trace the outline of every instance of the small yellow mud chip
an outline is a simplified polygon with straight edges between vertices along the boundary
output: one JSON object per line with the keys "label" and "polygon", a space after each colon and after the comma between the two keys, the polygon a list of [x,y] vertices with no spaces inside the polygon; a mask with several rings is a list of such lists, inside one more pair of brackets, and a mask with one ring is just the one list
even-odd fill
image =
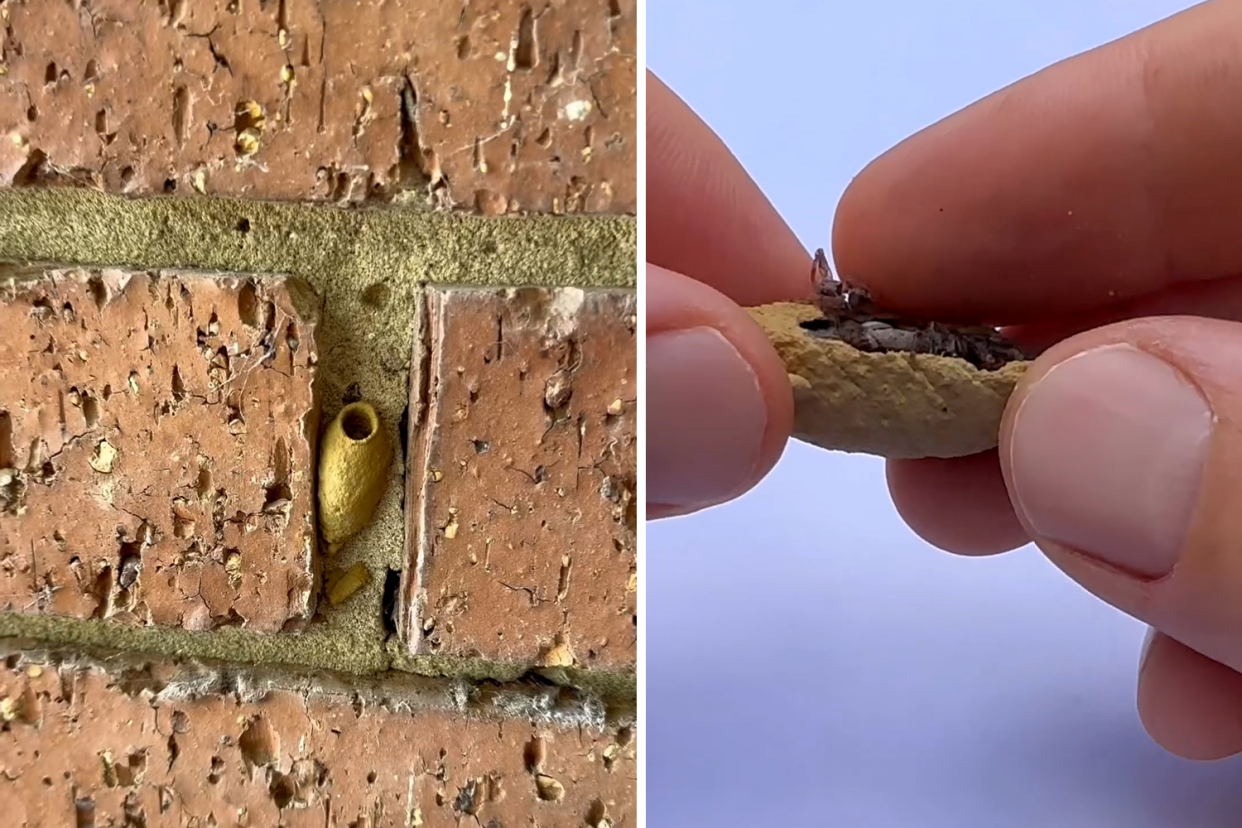
{"label": "small yellow mud chip", "polygon": [[563,785],[555,778],[545,774],[538,774],[535,779],[537,794],[540,800],[555,802],[559,802],[563,800],[565,795],[565,790]]}
{"label": "small yellow mud chip", "polygon": [[103,474],[108,474],[112,471],[118,452],[107,440],[101,440],[94,452],[88,459],[89,465],[96,471]]}
{"label": "small yellow mud chip", "polygon": [[556,642],[541,653],[539,659],[539,666],[546,667],[565,667],[574,666],[575,658],[571,649],[564,641],[558,638]]}
{"label": "small yellow mud chip", "polygon": [[238,133],[235,143],[235,150],[237,154],[244,157],[248,157],[255,154],[258,150],[260,146],[260,133],[254,129],[245,129]]}
{"label": "small yellow mud chip", "polygon": [[327,595],[330,602],[334,607],[347,600],[371,581],[370,571],[364,563],[358,562],[347,569],[334,571],[327,576]]}

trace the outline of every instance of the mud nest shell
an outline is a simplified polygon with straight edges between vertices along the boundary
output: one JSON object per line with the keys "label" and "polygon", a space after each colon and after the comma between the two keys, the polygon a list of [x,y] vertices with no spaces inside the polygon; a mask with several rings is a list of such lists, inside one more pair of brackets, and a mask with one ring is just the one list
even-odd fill
{"label": "mud nest shell", "polygon": [[994,371],[984,371],[959,358],[901,352],[875,353],[861,351],[841,341],[808,333],[800,324],[821,316],[814,304],[780,303],[750,309],[750,313],[771,339],[788,372],[795,398],[795,438],[823,448],[900,459],[961,457],[996,448],[1005,404],[1029,362],[1012,362]]}

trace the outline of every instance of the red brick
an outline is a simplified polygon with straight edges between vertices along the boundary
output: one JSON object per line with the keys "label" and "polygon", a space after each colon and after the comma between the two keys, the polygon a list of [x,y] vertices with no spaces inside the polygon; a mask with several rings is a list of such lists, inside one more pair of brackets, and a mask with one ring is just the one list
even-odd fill
{"label": "red brick", "polygon": [[73,269],[5,272],[0,287],[0,538],[0,609],[204,630],[224,623],[272,633],[307,620],[314,610],[313,446],[317,435],[316,377],[318,300],[299,282],[270,277]]}
{"label": "red brick", "polygon": [[636,662],[635,431],[636,365],[635,296],[628,291],[445,288],[428,290],[424,330],[414,356],[407,499],[407,574],[402,625],[412,652],[476,656],[507,661],[627,669]]}
{"label": "red brick", "polygon": [[283,199],[384,200],[406,190],[435,193],[434,201],[486,212],[634,212],[636,207],[636,0],[555,0],[535,6],[514,2],[398,4],[381,0],[173,0],[138,3],[129,0],[90,1],[5,3],[0,88],[0,181],[17,185],[79,183],[132,194],[214,194]]}
{"label": "red brick", "polygon": [[377,696],[372,688],[351,693],[344,687],[302,682],[284,690],[277,681],[227,679],[221,672],[161,663],[144,669],[38,662],[12,658],[0,672],[0,821],[11,828],[62,828],[73,825],[202,828],[209,826],[308,826],[338,828],[501,826],[636,826],[636,744],[629,726],[576,726],[542,717],[500,718],[494,704],[460,712],[434,706],[434,695],[409,682]]}

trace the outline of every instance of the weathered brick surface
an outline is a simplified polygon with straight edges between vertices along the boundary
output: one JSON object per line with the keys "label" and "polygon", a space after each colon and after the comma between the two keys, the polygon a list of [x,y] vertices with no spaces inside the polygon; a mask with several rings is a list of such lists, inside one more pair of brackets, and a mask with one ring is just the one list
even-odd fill
{"label": "weathered brick surface", "polygon": [[636,205],[636,0],[555,0],[534,6],[512,2],[416,3],[369,0],[266,0],[23,2],[4,0],[0,65],[0,182],[21,185],[75,182],[133,194],[202,192],[279,199],[349,200],[384,199],[404,190],[432,193],[432,201],[493,214],[507,212],[634,212]]}
{"label": "weathered brick surface", "polygon": [[131,672],[87,666],[28,663],[12,657],[0,674],[0,822],[13,828],[64,828],[68,826],[126,826],[200,828],[211,826],[312,826],[329,828],[561,826],[599,828],[635,826],[636,744],[629,727],[559,727],[547,720],[485,718],[411,706],[393,697],[379,705],[361,697],[318,692],[311,686],[295,691],[262,687],[234,694],[201,674],[180,677],[172,664]]}
{"label": "weathered brick surface", "polygon": [[225,624],[272,632],[307,621],[314,609],[313,473],[318,411],[314,392],[318,300],[298,281],[269,277],[93,270],[8,270],[0,272],[0,594],[1,609],[203,630]]}
{"label": "weathered brick surface", "polygon": [[[416,2],[396,0],[0,0],[0,260],[75,263],[23,269],[0,264],[0,627],[0,783],[0,828],[210,826],[613,828],[638,824],[633,698],[636,661],[636,295],[602,288],[633,284],[633,218],[534,219],[532,213],[632,214],[637,210],[637,0]],[[396,450],[387,490],[370,524],[331,556],[316,549],[315,492],[321,392],[326,415],[359,398],[375,405]]]}
{"label": "weathered brick surface", "polygon": [[403,628],[413,652],[474,656],[555,666],[633,667],[636,657],[636,447],[636,306],[633,292],[531,289],[495,290],[448,288],[428,290],[424,329],[415,352],[407,478],[408,556]]}

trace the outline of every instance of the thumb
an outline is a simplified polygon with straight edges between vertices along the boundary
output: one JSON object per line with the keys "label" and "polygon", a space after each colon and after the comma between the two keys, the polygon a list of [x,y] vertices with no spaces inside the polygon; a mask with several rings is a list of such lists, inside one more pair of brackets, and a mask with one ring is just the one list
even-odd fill
{"label": "thumb", "polygon": [[1035,362],[1008,405],[1002,428],[1000,453],[1006,482],[1020,520],[1046,556],[1076,581],[1107,602],[1212,659],[1242,670],[1242,441],[1242,324],[1189,317],[1161,317],[1128,321],[1093,330],[1057,344]]}
{"label": "thumb", "polygon": [[648,264],[646,286],[647,331],[646,336],[647,487],[645,497],[650,518],[688,513],[735,498],[751,488],[778,460],[792,427],[793,399],[785,368],[765,335],[742,308],[710,286]]}

